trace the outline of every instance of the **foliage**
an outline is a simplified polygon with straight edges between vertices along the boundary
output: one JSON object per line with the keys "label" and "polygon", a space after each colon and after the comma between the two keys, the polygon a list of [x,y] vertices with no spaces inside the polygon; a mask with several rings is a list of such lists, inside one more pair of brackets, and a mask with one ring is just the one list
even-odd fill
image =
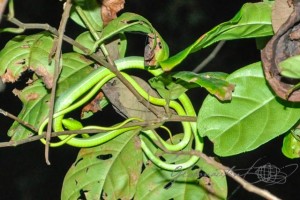
{"label": "foliage", "polygon": [[[267,84],[261,62],[254,63],[241,68],[229,75],[222,72],[195,73],[188,71],[175,72],[174,69],[191,54],[222,40],[231,40],[247,38],[259,39],[273,35],[271,14],[273,3],[268,1],[257,3],[246,3],[232,19],[218,25],[180,52],[170,57],[168,45],[150,22],[142,16],[134,13],[124,13],[113,19],[107,17],[116,15],[123,1],[119,1],[118,5],[106,3],[101,6],[94,0],[89,1],[75,0],[71,10],[70,19],[85,30],[73,40],[64,40],[74,46],[72,52],[63,52],[59,60],[62,70],[58,79],[53,120],[53,132],[71,130],[73,134],[59,136],[60,141],[49,146],[59,146],[66,144],[78,147],[82,147],[76,160],[67,173],[63,183],[61,199],[153,199],[157,198],[170,199],[227,199],[227,185],[224,171],[191,154],[183,155],[179,152],[204,151],[203,137],[207,137],[214,143],[214,153],[218,156],[230,156],[253,150],[278,136],[286,133],[282,149],[284,155],[290,158],[298,158],[300,145],[298,136],[299,104],[277,97]],[[8,132],[12,141],[26,140],[36,133],[42,135],[48,122],[49,104],[51,92],[57,78],[53,75],[56,67],[60,67],[53,58],[53,47],[60,32],[47,30],[33,35],[18,35],[9,41],[0,52],[0,74],[3,82],[16,82],[26,70],[31,72],[30,80],[22,90],[15,92],[24,106],[18,116],[20,120],[13,123]],[[95,119],[96,125],[85,125],[85,118],[92,118],[95,113],[104,110],[110,102],[117,112],[127,120],[108,127],[100,126],[105,119]],[[126,35],[137,32],[145,35],[148,39],[143,57],[126,56],[127,39]],[[198,113],[195,112],[191,102],[185,93],[189,88],[203,87],[210,93],[204,101]],[[294,56],[280,63],[282,74],[288,78],[299,79],[297,65],[299,56]],[[144,70],[153,75],[148,84],[129,74],[133,70]],[[180,121],[183,133],[173,133],[163,122],[172,121]],[[1,31],[18,33],[23,31],[27,24],[19,29],[4,27]],[[14,22],[13,6],[11,2],[8,21]],[[34,130],[27,128],[26,123],[34,125]],[[123,85],[116,83],[115,76],[120,79]],[[131,96],[132,91],[131,87],[139,93]],[[147,105],[143,104],[141,99],[147,100]],[[76,115],[76,111],[81,113],[81,118]],[[139,110],[139,112],[128,112],[131,110]],[[71,120],[70,116],[78,117]]]}

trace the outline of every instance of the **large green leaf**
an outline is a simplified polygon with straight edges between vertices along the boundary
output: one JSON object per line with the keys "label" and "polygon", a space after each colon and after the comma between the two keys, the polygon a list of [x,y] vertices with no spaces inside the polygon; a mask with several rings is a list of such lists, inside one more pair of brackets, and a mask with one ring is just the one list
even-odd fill
{"label": "large green leaf", "polygon": [[131,131],[123,134],[104,144],[91,148],[81,149],[75,162],[69,170],[65,177],[62,190],[61,198],[62,200],[77,199],[131,199],[136,191],[136,187],[142,168],[142,152],[139,143],[138,138],[136,138],[136,131]]}
{"label": "large green leaf", "polygon": [[[226,199],[227,193],[227,186],[225,173],[206,163],[204,160],[200,159],[194,166],[186,170],[174,172],[163,170],[151,163],[147,165],[139,180],[136,194],[134,199],[138,200],[167,199],[185,200],[194,199]],[[175,155],[163,154],[163,159],[170,163],[182,163],[191,157],[187,155]],[[175,143],[180,141],[183,136],[182,134],[177,134],[172,138]],[[156,148],[148,142],[147,143],[154,152]],[[191,149],[191,143],[183,150],[187,151]],[[156,152],[158,155],[162,154],[161,150]]]}
{"label": "large green leaf", "polygon": [[299,120],[300,112],[300,104],[286,102],[276,97],[270,90],[266,83],[263,73],[261,63],[256,63],[236,71],[227,78],[228,81],[236,85],[235,90],[232,97],[232,101],[228,103],[222,103],[213,97],[209,95],[203,103],[198,116],[198,130],[201,136],[208,136],[210,140],[214,143],[214,152],[221,156],[229,156],[252,150],[287,131]]}
{"label": "large green leaf", "polygon": [[[24,88],[18,95],[24,106],[18,116],[19,118],[28,123],[33,125],[37,128],[47,116],[49,111],[48,103],[50,94],[41,81],[37,80],[30,85]],[[80,81],[84,77],[92,71],[92,69],[90,66],[93,62],[76,53],[67,53],[69,54],[64,54],[62,58],[63,62],[63,68],[58,83],[58,87],[57,94],[58,96],[62,93],[68,88],[72,85]],[[12,137],[11,140],[18,140],[26,138],[33,133],[30,130],[21,125],[15,121],[8,131],[8,135]]]}
{"label": "large green leaf", "polygon": [[170,70],[179,64],[191,53],[193,53],[214,43],[223,40],[229,40],[245,38],[254,38],[258,37],[269,36],[273,34],[273,31],[271,23],[271,14],[272,2],[261,2],[259,3],[248,3],[244,4],[240,11],[229,21],[221,24],[215,27],[203,35],[191,45],[182,51],[175,55],[164,61],[160,62],[161,67],[166,71]]}

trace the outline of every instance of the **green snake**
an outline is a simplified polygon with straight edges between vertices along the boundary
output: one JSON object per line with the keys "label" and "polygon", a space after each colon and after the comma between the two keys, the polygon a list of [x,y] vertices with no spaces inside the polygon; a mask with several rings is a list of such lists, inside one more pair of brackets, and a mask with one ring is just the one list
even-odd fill
{"label": "green snake", "polygon": [[[151,161],[158,166],[167,170],[182,170],[190,167],[196,163],[199,158],[196,156],[191,156],[186,162],[177,164],[169,164],[159,159],[150,149],[145,141],[147,139],[162,145],[165,150],[177,152],[183,149],[191,142],[192,138],[195,139],[195,149],[201,151],[202,151],[203,145],[197,133],[196,122],[181,122],[182,124],[184,135],[181,141],[176,144],[171,144],[165,141],[152,130],[145,130],[138,126],[129,127],[123,128],[124,125],[134,120],[142,121],[137,118],[129,118],[123,122],[112,127],[90,126],[82,127],[81,125],[77,125],[75,120],[73,124],[70,120],[64,119],[64,115],[76,109],[81,106],[93,97],[100,90],[102,86],[116,76],[107,69],[103,67],[100,67],[92,72],[82,80],[71,87],[60,96],[58,98],[55,104],[55,113],[53,116],[53,129],[55,132],[64,131],[63,127],[67,127],[71,130],[88,129],[97,129],[108,132],[95,134],[90,136],[86,135],[82,137],[78,137],[74,134],[69,136],[63,135],[59,136],[60,142],[50,144],[51,148],[65,144],[82,148],[96,146],[104,143],[118,136],[125,132],[133,130],[139,130],[143,134],[140,134],[142,150]],[[171,100],[167,103],[166,99],[157,98],[149,95],[144,89],[140,87],[138,83],[126,73],[122,72],[123,76],[129,81],[142,97],[148,100],[151,104],[159,106],[168,106],[174,110],[179,116],[196,116],[193,106],[186,94],[182,94],[178,99],[178,102],[174,100]],[[128,57],[114,61],[119,71],[123,71],[129,69],[136,69],[145,70],[143,57]],[[38,134],[41,135],[49,119],[45,119],[40,127]],[[164,72],[160,69],[150,70],[149,71],[152,75],[157,76]],[[40,140],[45,144],[45,139]]]}

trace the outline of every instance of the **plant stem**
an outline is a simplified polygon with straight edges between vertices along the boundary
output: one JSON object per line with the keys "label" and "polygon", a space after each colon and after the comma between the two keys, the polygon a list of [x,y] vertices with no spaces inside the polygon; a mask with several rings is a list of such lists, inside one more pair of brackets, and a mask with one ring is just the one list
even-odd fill
{"label": "plant stem", "polygon": [[[65,3],[65,7],[62,16],[60,24],[58,31],[58,38],[54,41],[52,49],[52,52],[55,52],[54,63],[55,61],[55,66],[53,78],[53,83],[51,91],[50,100],[49,110],[49,114],[48,116],[49,120],[47,128],[46,138],[45,151],[45,159],[47,164],[49,165],[51,164],[49,160],[49,146],[50,142],[51,134],[53,119],[54,110],[56,94],[57,83],[61,70],[61,62],[60,64],[61,56],[61,50],[64,32],[65,32],[65,28],[68,20],[71,8],[72,7],[71,0],[67,0]],[[49,56],[53,56],[51,54],[51,52]]]}
{"label": "plant stem", "polygon": [[232,169],[218,162],[211,157],[209,157],[205,154],[203,152],[192,150],[193,151],[185,152],[166,152],[180,155],[193,155],[197,156],[213,166],[223,171],[226,175],[230,177],[241,185],[244,189],[248,191],[256,194],[266,199],[271,200],[279,200],[281,199],[272,194],[268,191],[264,189],[262,189],[252,184],[244,179],[234,172],[233,171]]}

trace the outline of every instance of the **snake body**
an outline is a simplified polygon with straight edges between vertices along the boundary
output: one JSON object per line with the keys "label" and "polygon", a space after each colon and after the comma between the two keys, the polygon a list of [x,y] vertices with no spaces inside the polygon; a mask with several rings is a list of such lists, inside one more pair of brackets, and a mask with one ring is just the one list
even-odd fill
{"label": "snake body", "polygon": [[[82,80],[71,87],[60,96],[55,103],[55,113],[53,116],[53,128],[55,132],[64,131],[64,115],[72,111],[81,106],[93,97],[100,90],[102,86],[116,76],[107,69],[103,67],[100,67],[92,72]],[[59,146],[66,143],[66,144],[77,147],[90,147],[102,144],[125,132],[132,130],[141,130],[141,127],[138,126],[122,128],[123,125],[133,120],[140,120],[136,118],[129,118],[118,125],[110,127],[90,126],[82,127],[82,129],[95,129],[104,130],[108,132],[95,134],[87,137],[76,137],[76,135],[67,136],[63,135],[59,136],[60,142],[56,143],[51,143],[50,146]],[[151,96],[139,86],[140,85],[126,73],[122,72],[123,76],[129,81],[142,97],[148,100],[152,104],[159,106],[168,106],[177,112],[178,115],[187,116],[196,116],[194,109],[189,99],[186,94],[183,94],[178,98],[179,102],[173,100],[169,101],[168,105],[165,99],[158,98]],[[193,137],[195,140],[195,146],[196,150],[202,150],[203,146],[197,133],[196,122],[182,122],[184,135],[181,141],[176,144],[170,144],[161,138],[151,130],[143,130],[143,133],[146,134],[147,138],[155,142],[159,142],[163,147],[169,151],[179,151],[185,148]],[[182,170],[188,168],[198,161],[198,156],[192,156],[186,163],[175,164],[171,164],[161,161],[148,147],[145,142],[145,137],[141,136],[141,147],[147,156],[152,162],[161,167],[168,170]],[[114,61],[119,71],[123,71],[129,69],[136,69],[145,70],[144,63],[144,59],[141,57],[128,57]],[[153,70],[148,70],[152,75],[157,76],[164,72],[160,69]],[[39,134],[42,134],[45,127],[49,119],[46,119],[41,125],[39,129]],[[40,140],[45,143],[44,139]]]}

